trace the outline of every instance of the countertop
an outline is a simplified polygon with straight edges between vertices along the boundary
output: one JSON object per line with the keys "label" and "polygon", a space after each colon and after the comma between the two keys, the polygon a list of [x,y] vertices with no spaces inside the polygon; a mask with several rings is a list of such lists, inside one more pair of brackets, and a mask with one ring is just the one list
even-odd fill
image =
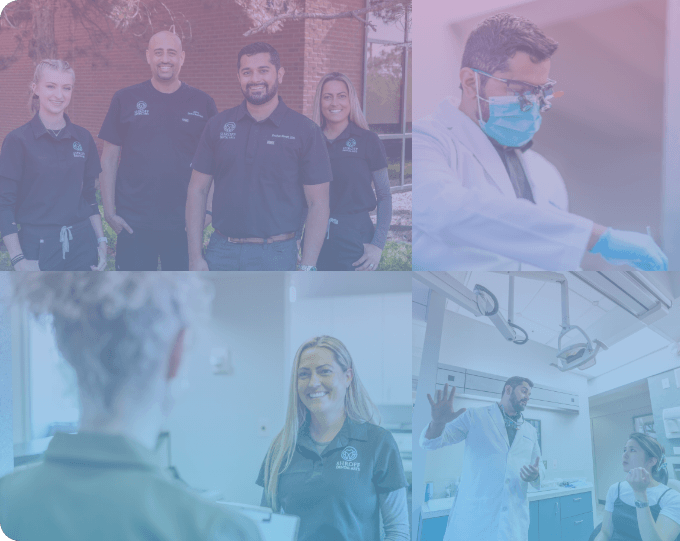
{"label": "countertop", "polygon": [[[421,514],[423,520],[433,518],[435,518],[448,515],[454,502],[455,498],[450,497],[448,498],[442,498],[432,499],[422,505]],[[585,492],[593,492],[593,485],[590,483],[578,488],[560,488],[552,490],[546,490],[538,491],[532,490],[528,492],[527,496],[529,502],[558,497]]]}

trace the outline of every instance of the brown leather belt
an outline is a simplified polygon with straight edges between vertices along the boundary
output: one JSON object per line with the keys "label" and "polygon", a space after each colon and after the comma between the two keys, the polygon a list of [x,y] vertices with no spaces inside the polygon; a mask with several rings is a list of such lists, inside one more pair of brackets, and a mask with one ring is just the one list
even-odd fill
{"label": "brown leather belt", "polygon": [[222,236],[227,238],[228,242],[240,244],[250,243],[257,244],[267,244],[284,241],[291,239],[295,237],[295,233],[293,232],[274,236],[267,238],[237,238],[229,237],[223,234],[217,230],[214,230]]}

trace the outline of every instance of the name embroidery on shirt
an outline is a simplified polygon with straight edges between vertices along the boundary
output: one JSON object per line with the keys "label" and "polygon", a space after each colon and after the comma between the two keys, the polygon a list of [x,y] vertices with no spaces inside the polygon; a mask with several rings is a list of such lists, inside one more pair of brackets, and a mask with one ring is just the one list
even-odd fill
{"label": "name embroidery on shirt", "polygon": [[236,126],[234,122],[229,122],[224,125],[224,130],[220,135],[220,139],[235,139],[236,133],[235,135],[234,131],[236,128]]}
{"label": "name embroidery on shirt", "polygon": [[295,139],[295,136],[290,135],[272,134],[272,137],[275,138],[283,138],[293,140]]}
{"label": "name embroidery on shirt", "polygon": [[357,143],[355,139],[352,138],[348,140],[347,141],[344,148],[343,146],[343,151],[346,152],[358,153],[358,148],[356,147]]}
{"label": "name embroidery on shirt", "polygon": [[186,113],[191,116],[196,116],[201,118],[205,118],[197,111],[193,111],[193,112]]}
{"label": "name embroidery on shirt", "polygon": [[360,462],[354,462],[358,455],[357,451],[354,447],[348,446],[342,451],[341,456],[342,460],[336,463],[336,469],[341,469],[355,471],[360,471]]}
{"label": "name embroidery on shirt", "polygon": [[79,158],[84,158],[86,157],[81,144],[77,141],[73,143],[74,154],[73,152],[74,157]]}
{"label": "name embroidery on shirt", "polygon": [[136,116],[145,115],[149,115],[149,111],[148,111],[146,102],[140,100],[137,104],[137,109],[134,114]]}

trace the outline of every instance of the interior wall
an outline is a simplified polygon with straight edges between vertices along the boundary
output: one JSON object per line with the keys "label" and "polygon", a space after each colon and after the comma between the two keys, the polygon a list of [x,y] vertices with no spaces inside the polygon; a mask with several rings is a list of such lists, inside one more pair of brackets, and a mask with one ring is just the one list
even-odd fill
{"label": "interior wall", "polygon": [[[12,351],[11,343],[12,339],[10,314],[7,299],[0,293],[0,477],[12,471],[14,466],[13,447],[13,420],[12,365],[11,359]],[[0,292],[6,292],[10,290],[9,275],[5,273],[0,273]]]}
{"label": "interior wall", "polygon": [[[680,383],[676,381],[675,371],[672,370],[649,377],[648,382],[651,402],[654,418],[654,424],[658,442],[665,447],[667,457],[674,456],[680,459],[680,453],[675,453],[673,448],[680,448],[680,438],[667,438],[662,416],[663,409],[678,407],[680,404]],[[673,466],[669,463],[669,477],[674,479]],[[668,388],[663,389],[663,380],[668,380]],[[678,475],[675,473],[675,478],[679,480]],[[680,361],[677,366],[680,368]]]}
{"label": "interior wall", "polygon": [[[167,422],[171,434],[173,462],[183,479],[193,487],[201,489],[219,490],[225,500],[260,505],[261,489],[255,484],[261,464],[269,445],[284,423],[288,375],[284,370],[286,324],[285,319],[285,273],[250,273],[244,275],[220,274],[210,276],[216,288],[212,320],[206,328],[197,330],[183,360],[184,365],[178,377],[178,400]],[[233,368],[233,375],[213,375],[208,359],[212,347],[226,347],[230,349]],[[268,429],[262,434],[259,428],[264,424]]]}
{"label": "interior wall", "polygon": [[593,456],[596,474],[595,479],[596,498],[604,503],[609,488],[612,484],[625,480],[625,474],[622,468],[622,449],[629,436],[634,430],[633,417],[652,413],[652,408],[649,393],[626,397],[625,401],[618,401],[609,408],[591,408],[590,412],[593,441]]}
{"label": "interior wall", "polygon": [[[518,375],[528,377],[536,384],[541,384],[579,395],[580,410],[579,414],[528,407],[524,412],[526,418],[540,420],[542,433],[542,459],[547,461],[546,479],[582,477],[593,482],[593,466],[591,448],[589,411],[586,378],[577,374],[560,372],[548,364],[555,354],[554,349],[532,342],[519,346],[506,342],[495,328],[454,313],[446,311],[439,362],[506,377]],[[425,482],[435,481],[435,497],[441,497],[448,482],[459,477],[462,469],[464,443],[426,453]],[[466,399],[454,399],[454,409],[487,406],[494,401]],[[414,433],[419,435],[424,427],[414,427]]]}
{"label": "interior wall", "polygon": [[[411,350],[411,294],[409,290],[398,293],[385,293],[370,295],[355,295],[324,297],[301,298],[290,304],[290,348],[286,357],[286,383],[297,348],[309,338],[323,334],[329,334],[341,340],[346,346],[356,365],[357,372],[370,397],[377,405],[411,405],[411,380],[406,376],[411,371],[411,360],[407,352]],[[405,280],[405,286],[409,289],[410,283]]]}

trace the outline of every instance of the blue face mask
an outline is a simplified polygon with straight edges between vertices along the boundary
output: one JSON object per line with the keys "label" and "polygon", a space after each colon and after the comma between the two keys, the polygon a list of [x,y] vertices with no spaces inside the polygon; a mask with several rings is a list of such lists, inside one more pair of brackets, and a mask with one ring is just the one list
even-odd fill
{"label": "blue face mask", "polygon": [[[502,145],[510,147],[521,147],[531,140],[540,127],[541,123],[540,103],[534,99],[529,110],[523,111],[519,96],[510,96],[490,97],[488,100],[480,97],[478,92],[477,96],[479,116],[479,125],[486,134]],[[488,121],[484,122],[482,116],[480,100],[488,101],[490,114]],[[478,86],[480,82],[476,73]]]}

